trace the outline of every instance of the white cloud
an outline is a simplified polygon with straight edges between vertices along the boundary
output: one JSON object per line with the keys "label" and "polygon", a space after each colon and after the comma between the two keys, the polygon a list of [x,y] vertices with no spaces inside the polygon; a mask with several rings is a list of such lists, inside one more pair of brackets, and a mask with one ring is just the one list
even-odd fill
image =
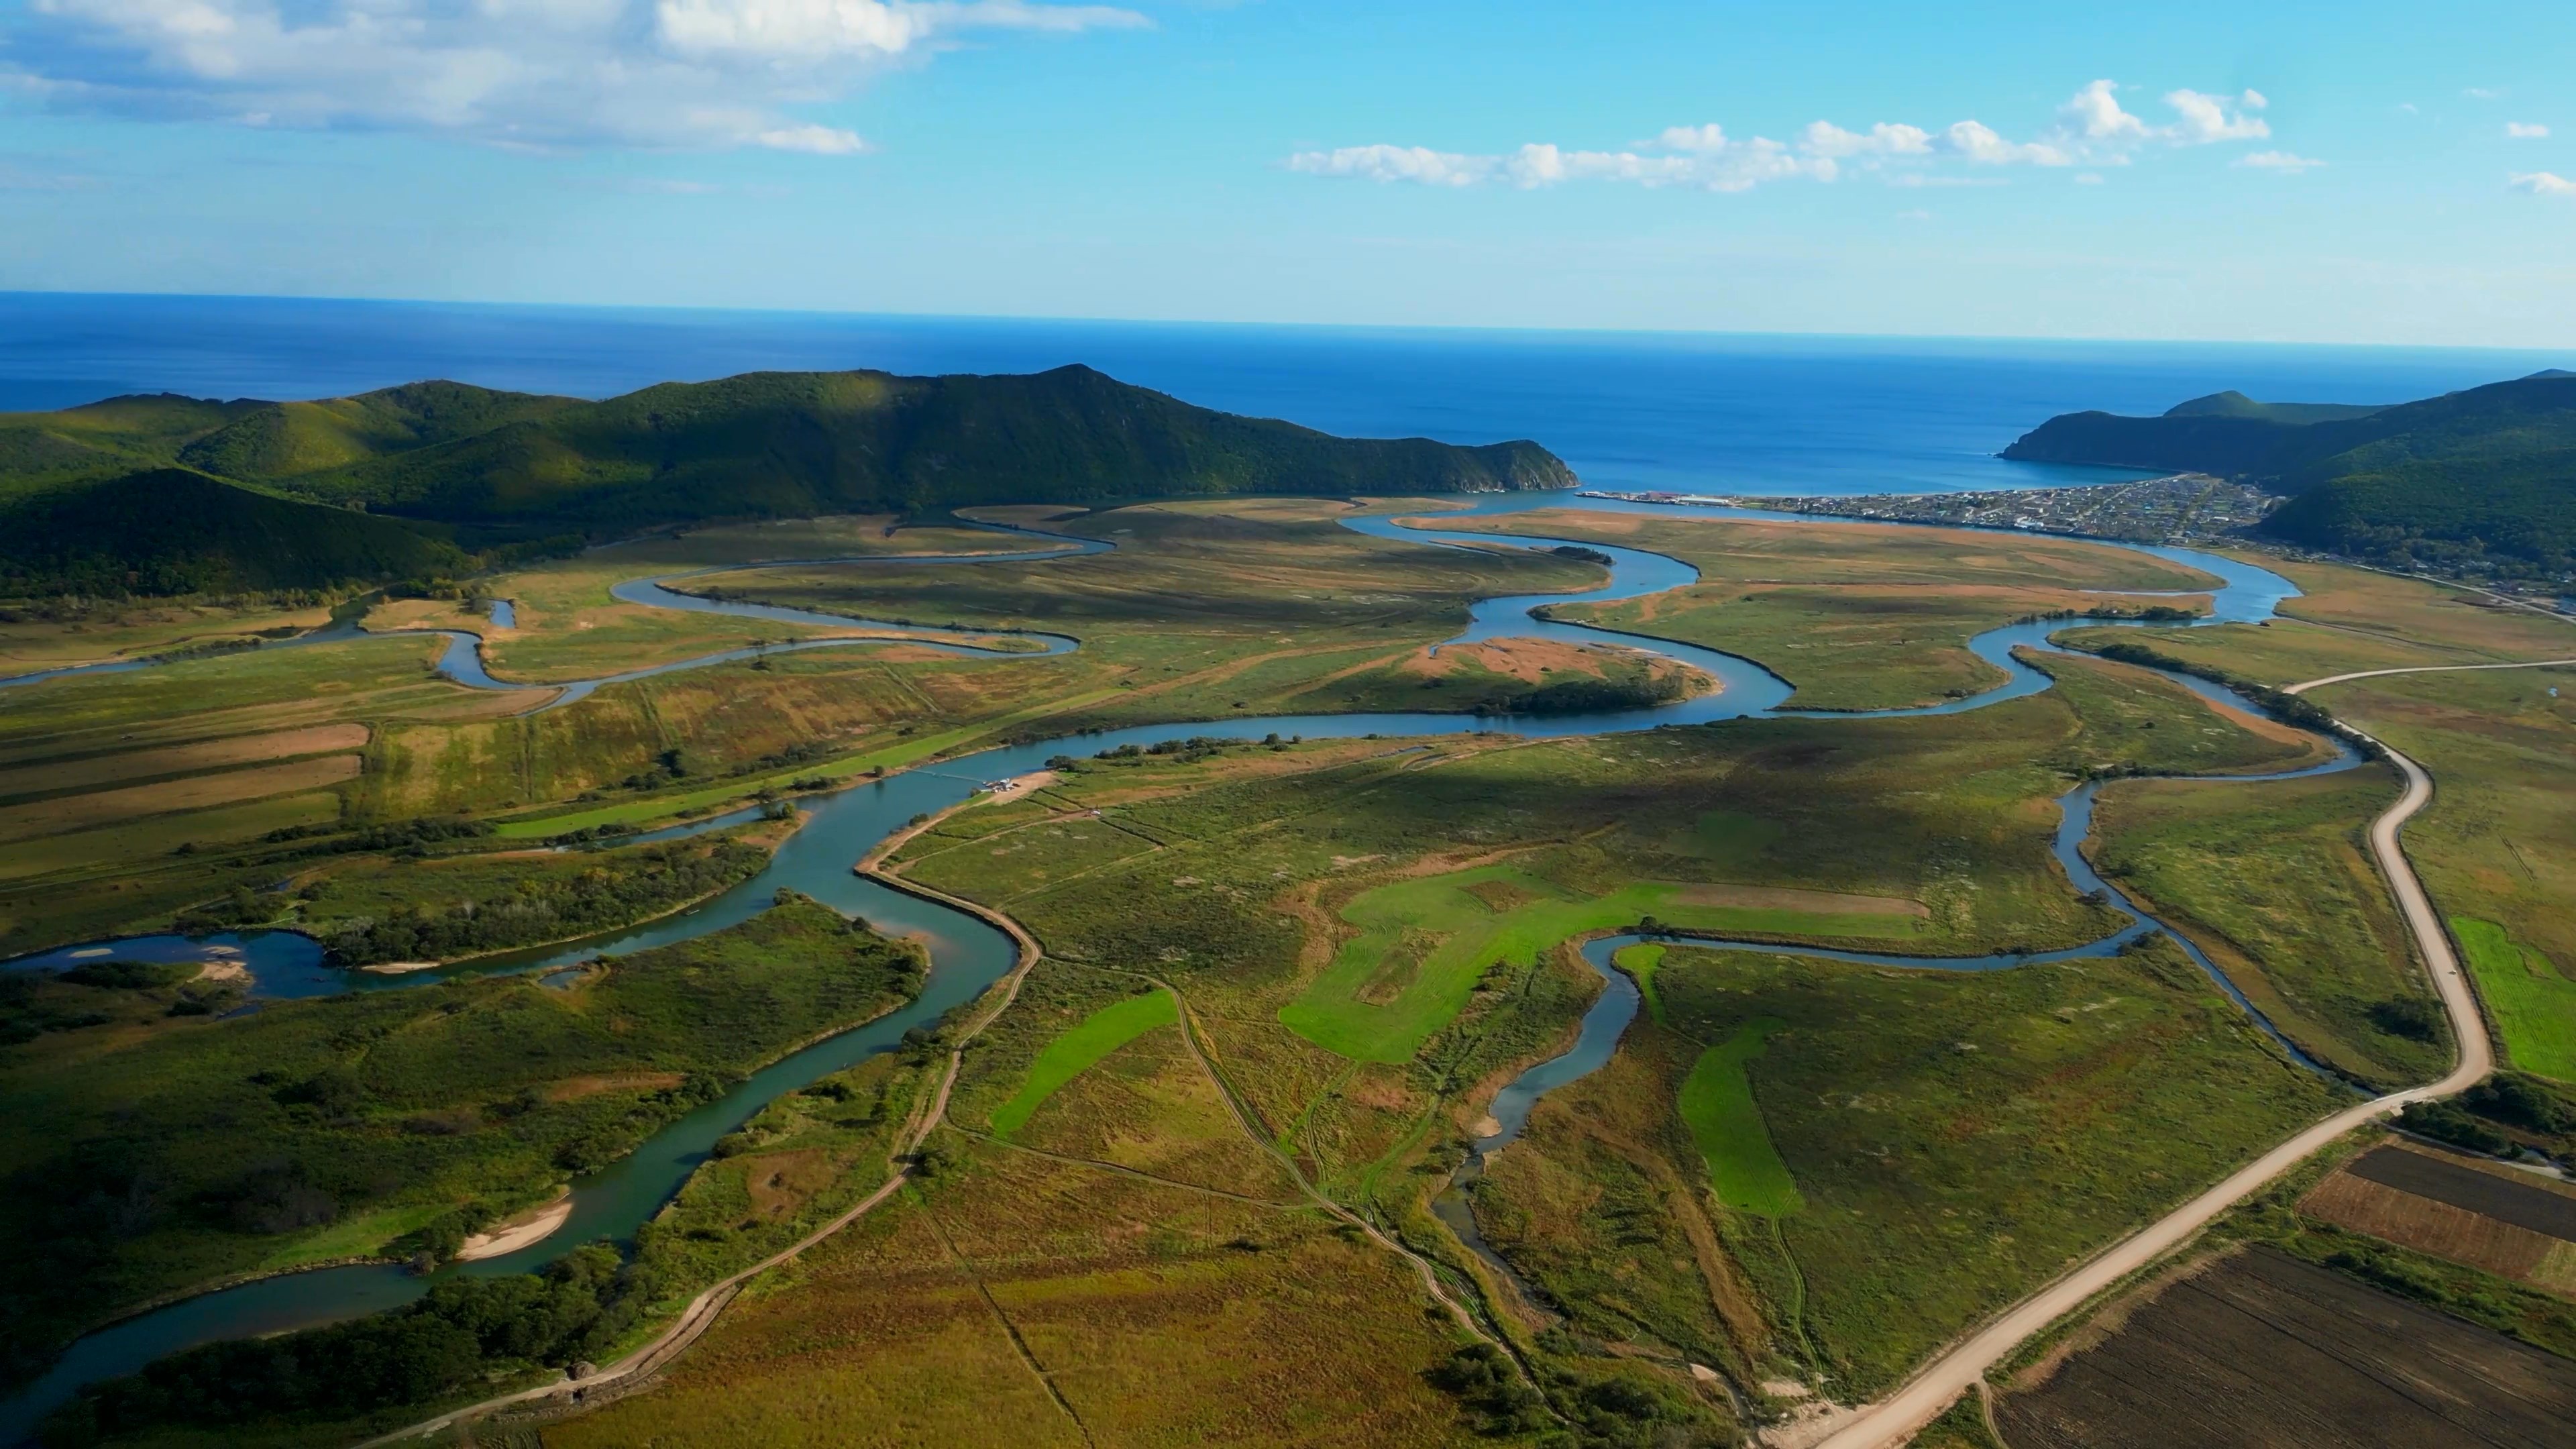
{"label": "white cloud", "polygon": [[2246,116],[2243,111],[2264,109],[2269,101],[2258,92],[2248,90],[2234,98],[2181,89],[2168,93],[2163,100],[2179,114],[2179,122],[2165,132],[2179,144],[2205,144],[2224,141],[2262,139],[2271,135],[2267,122],[2258,117]]}
{"label": "white cloud", "polygon": [[[1384,143],[1294,153],[1283,164],[1296,173],[1451,187],[1495,182],[1529,189],[1590,180],[1732,192],[1783,179],[1835,182],[1849,167],[1903,187],[2004,184],[1997,178],[1958,174],[1957,162],[1973,171],[2019,165],[2055,168],[2126,166],[2145,148],[2256,139],[2270,135],[2265,121],[2248,113],[2268,107],[2268,98],[2250,89],[2230,97],[2177,89],[2164,97],[2180,118],[2171,126],[2153,127],[2119,105],[2116,82],[2096,79],[2059,108],[2059,125],[2029,140],[2013,140],[1977,119],[1958,120],[1938,130],[1884,120],[1858,132],[1819,118],[1802,129],[1793,144],[1759,136],[1739,141],[1717,123],[1677,125],[1622,151],[1572,150],[1553,143],[1529,143],[1510,153],[1463,153]],[[2296,170],[2323,163],[2273,151],[2243,164]],[[661,4],[746,3],[801,5],[827,0],[661,0]],[[2077,180],[2098,185],[2100,172],[2089,169]]]}
{"label": "white cloud", "polygon": [[1721,151],[1730,143],[1722,127],[1713,123],[1696,126],[1678,126],[1667,128],[1655,142],[1645,144],[1657,145],[1670,150],[1697,153],[1711,153]]}
{"label": "white cloud", "polygon": [[2499,89],[2479,87],[2469,87],[2464,90],[2463,94],[2469,98],[2481,100],[2493,100],[2500,99],[2505,93]]}
{"label": "white cloud", "polygon": [[2097,140],[2140,140],[2148,134],[2143,120],[2123,109],[2115,97],[2116,83],[2107,79],[2097,79],[2089,84],[2067,103],[2062,112],[2083,136]]}
{"label": "white cloud", "polygon": [[1766,181],[1802,176],[1830,182],[1838,172],[1833,159],[1796,156],[1780,143],[1762,138],[1734,142],[1714,126],[1672,129],[1649,152],[1568,150],[1551,143],[1529,143],[1508,154],[1464,154],[1382,144],[1297,153],[1288,158],[1286,168],[1299,173],[1451,187],[1500,182],[1527,190],[1578,181],[1626,182],[1648,187],[1677,186],[1724,192],[1742,191]]}
{"label": "white cloud", "polygon": [[1931,154],[1933,148],[1930,133],[1914,126],[1881,122],[1876,124],[1866,134],[1847,131],[1821,119],[1810,124],[1801,135],[1799,147],[1809,155],[1832,157],[1848,157],[1860,155],[1919,156]]}
{"label": "white cloud", "polygon": [[1288,158],[1289,170],[1324,176],[1356,177],[1382,182],[1410,181],[1428,185],[1467,186],[1488,178],[1499,163],[1499,158],[1439,152],[1424,148],[1380,144],[1341,148],[1327,152],[1303,152]]}
{"label": "white cloud", "polygon": [[2085,185],[2103,185],[2105,179],[2099,172],[2082,172],[2077,174],[2072,178],[2075,183]]}
{"label": "white cloud", "polygon": [[791,109],[831,101],[890,65],[920,62],[974,30],[1074,32],[1146,25],[1143,15],[1110,6],[962,0],[28,0],[34,22],[13,33],[0,78],[56,107],[107,109],[141,116],[279,126],[387,129],[438,134],[508,146],[762,147],[843,156],[864,149],[856,135],[794,117]]}
{"label": "white cloud", "polygon": [[758,144],[769,149],[818,155],[852,155],[867,149],[865,142],[853,132],[812,124],[801,124],[761,131],[754,138]]}
{"label": "white cloud", "polygon": [[2515,174],[2509,178],[2509,185],[2537,195],[2556,196],[2576,196],[2576,182],[2549,172]]}
{"label": "white cloud", "polygon": [[1973,119],[1954,123],[1943,132],[1943,139],[1948,149],[1975,163],[1997,165],[2025,163],[2043,166],[2061,166],[2073,164],[2075,157],[2061,146],[2047,142],[2014,143],[2007,141],[1994,130]]}
{"label": "white cloud", "polygon": [[2546,124],[2515,122],[2507,122],[2504,128],[2504,133],[2507,138],[2520,139],[2546,139],[2551,135],[2550,129]]}
{"label": "white cloud", "polygon": [[2289,174],[2296,174],[2328,164],[2320,160],[2304,157],[2285,151],[2274,150],[2248,154],[2235,162],[2236,166],[2277,171]]}

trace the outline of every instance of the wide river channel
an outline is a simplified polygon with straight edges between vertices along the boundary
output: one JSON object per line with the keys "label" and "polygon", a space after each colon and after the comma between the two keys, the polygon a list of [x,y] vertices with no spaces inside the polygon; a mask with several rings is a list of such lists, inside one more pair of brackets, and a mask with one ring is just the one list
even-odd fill
{"label": "wide river channel", "polygon": [[[1646,709],[1538,717],[1405,713],[1275,716],[1141,726],[999,748],[925,764],[805,802],[809,817],[759,874],[697,908],[639,929],[458,968],[541,972],[690,939],[750,919],[788,887],[927,947],[931,968],[922,996],[894,1013],[791,1054],[660,1131],[624,1160],[574,1182],[571,1219],[547,1240],[516,1253],[442,1271],[481,1274],[525,1273],[581,1243],[628,1238],[671,1199],[715,1143],[775,1098],[897,1046],[904,1033],[980,996],[1016,964],[1009,938],[977,918],[854,875],[852,864],[917,815],[958,805],[992,781],[1040,769],[1047,757],[1192,737],[1432,735],[1484,730],[1529,737],[1581,736],[1756,716],[1834,719],[1956,713],[2043,691],[2052,680],[2013,657],[2015,647],[2060,653],[2045,638],[2067,620],[2010,625],[1976,636],[1970,649],[2005,673],[2004,683],[1970,697],[1916,709],[1810,715],[1781,708],[1792,686],[1760,665],[1723,652],[1530,617],[1537,605],[1634,599],[1696,582],[1697,570],[1665,555],[1583,541],[1474,533],[1466,520],[1547,507],[1698,518],[1787,516],[1546,493],[1492,495],[1439,516],[1444,528],[1406,528],[1383,516],[1348,519],[1347,526],[1378,537],[1447,545],[1545,547],[1568,542],[1610,556],[1610,582],[1587,593],[1497,597],[1477,602],[1457,643],[1508,636],[1642,648],[1709,673],[1723,687],[1694,699]],[[46,1374],[0,1406],[0,1443],[15,1443],[77,1390],[195,1344],[319,1325],[397,1306],[420,1296],[431,1280],[389,1263],[296,1272],[197,1295],[114,1323],[75,1341]],[[60,968],[88,958],[201,959],[212,946],[245,961],[259,997],[309,996],[353,989],[404,989],[446,975],[364,976],[329,967],[315,942],[289,931],[196,940],[166,936],[89,943],[7,962],[9,968]],[[1608,982],[1567,1053],[1532,1068],[1502,1091],[1492,1109],[1501,1129],[1478,1143],[1481,1155],[1517,1136],[1538,1097],[1603,1065],[1638,1007],[1635,986],[1609,966],[1612,953],[1638,936],[1594,940],[1583,954]],[[2055,852],[2077,891],[2101,890],[2132,922],[2101,942],[2043,954],[1965,959],[1905,957],[1699,940],[1695,943],[1924,969],[1980,970],[2108,953],[2161,926],[2094,873],[2079,852],[2090,822],[2094,786],[2081,784],[2064,796]],[[2269,570],[2189,549],[2125,546],[2220,578],[2206,623],[2261,621],[2299,590]],[[768,622],[850,627],[847,617],[701,598],[663,588],[667,575],[617,585],[623,599]],[[991,647],[996,635],[886,625],[962,654],[1011,657],[1080,647],[1062,635],[1019,635],[1016,649]],[[1047,547],[1021,553],[835,560],[859,567],[1037,561],[1099,551],[1110,545],[1043,535]],[[473,635],[452,633],[440,668],[460,684],[521,689],[486,672]],[[549,709],[610,683],[749,656],[749,648],[567,686]],[[2203,953],[2172,934],[2275,1041],[2280,1037]],[[2351,768],[2359,759],[2337,741],[2338,757],[2302,771],[2231,779],[2272,779]],[[2253,704],[2203,680],[2170,675],[2198,693],[2251,710]],[[677,835],[749,817],[738,812],[656,834]],[[0,688],[76,671],[58,671],[0,682]],[[359,636],[338,625],[312,641]],[[856,641],[818,641],[793,647],[848,647]]]}

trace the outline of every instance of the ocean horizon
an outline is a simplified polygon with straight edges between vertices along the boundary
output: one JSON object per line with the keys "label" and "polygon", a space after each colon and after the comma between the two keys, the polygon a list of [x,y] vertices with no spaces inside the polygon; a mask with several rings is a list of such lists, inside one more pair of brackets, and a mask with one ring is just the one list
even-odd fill
{"label": "ocean horizon", "polygon": [[900,373],[1029,372],[1078,363],[1207,407],[1291,421],[1348,436],[1423,436],[1464,444],[1528,437],[1559,453],[1591,487],[1777,495],[1959,491],[2109,481],[2132,472],[2004,462],[1993,454],[2048,417],[2067,411],[2159,412],[2185,399],[2231,388],[2267,401],[2391,403],[2519,376],[2572,360],[2564,354],[2496,349],[1667,332],[1579,332],[1115,321],[215,296],[0,292],[0,411],[53,409],[139,391],[278,400],[334,396],[431,378],[590,398],[759,370],[879,369]]}

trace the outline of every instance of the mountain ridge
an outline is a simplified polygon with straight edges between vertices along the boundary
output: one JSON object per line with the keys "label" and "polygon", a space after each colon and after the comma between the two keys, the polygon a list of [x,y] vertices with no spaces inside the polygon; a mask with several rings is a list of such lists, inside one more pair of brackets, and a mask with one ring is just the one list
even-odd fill
{"label": "mountain ridge", "polygon": [[[1454,493],[1573,487],[1577,478],[1559,458],[1528,439],[1464,447],[1423,438],[1349,439],[1283,421],[1219,413],[1075,364],[1041,373],[912,377],[876,371],[749,373],[702,383],[666,383],[599,401],[510,392],[445,381],[415,382],[346,397],[281,403],[138,394],[51,413],[0,414],[0,529],[20,536],[0,553],[0,588],[36,592],[113,584],[161,592],[195,578],[273,579],[251,587],[313,587],[384,578],[405,565],[472,568],[475,554],[721,519],[870,511],[922,515],[985,503],[1083,503],[1189,495]],[[182,534],[130,515],[145,498],[144,477],[180,491],[217,564],[189,569]],[[299,576],[292,557],[255,541],[292,536],[311,540],[316,565]],[[138,529],[136,550],[118,554],[117,519]],[[407,529],[429,546],[400,547],[381,528]]]}

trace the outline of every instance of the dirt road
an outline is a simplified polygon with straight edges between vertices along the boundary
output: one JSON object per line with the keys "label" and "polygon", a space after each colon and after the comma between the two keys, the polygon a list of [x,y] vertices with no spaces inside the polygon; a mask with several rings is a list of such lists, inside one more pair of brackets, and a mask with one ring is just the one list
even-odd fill
{"label": "dirt road", "polygon": [[[2493,1071],[2492,1047],[2476,999],[2438,916],[2402,849],[2398,831],[2432,798],[2432,779],[2417,763],[2391,749],[2386,754],[2406,780],[2403,797],[2371,824],[2371,849],[2390,885],[2453,1025],[2461,1053],[2455,1069],[2436,1083],[2399,1092],[2340,1111],[2271,1150],[2166,1216],[2079,1267],[1938,1357],[1888,1399],[1854,1410],[1816,1449],[1875,1449],[1904,1442],[2024,1341],[2196,1233],[2206,1224],[2344,1134],[2421,1099],[2454,1095]],[[2290,686],[2286,694],[2383,674],[2544,667],[2576,662],[2553,660],[2507,665],[2439,666],[2354,672]]]}

